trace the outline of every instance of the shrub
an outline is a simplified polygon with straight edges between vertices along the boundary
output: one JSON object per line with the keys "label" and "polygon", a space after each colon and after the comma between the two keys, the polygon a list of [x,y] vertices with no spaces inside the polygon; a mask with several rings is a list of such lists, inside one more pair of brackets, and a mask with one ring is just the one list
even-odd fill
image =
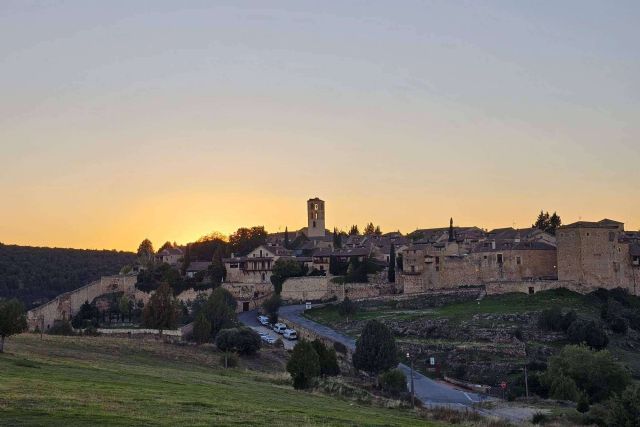
{"label": "shrub", "polygon": [[192,336],[193,340],[199,344],[205,343],[210,341],[211,337],[211,324],[202,312],[196,318],[193,327],[193,331]]}
{"label": "shrub", "polygon": [[532,419],[532,423],[535,424],[543,424],[548,423],[549,419],[548,415],[544,413],[538,412],[533,415]]}
{"label": "shrub", "polygon": [[602,326],[593,321],[576,320],[571,325],[567,331],[567,335],[570,341],[574,344],[578,344],[585,343],[590,347],[597,350],[604,349],[608,344],[609,340],[607,335]]}
{"label": "shrub", "polygon": [[379,383],[382,390],[392,395],[397,397],[403,393],[407,392],[407,380],[405,374],[401,370],[397,369],[393,369],[383,373],[379,377]]}
{"label": "shrub", "polygon": [[319,357],[312,344],[305,340],[301,340],[296,345],[293,350],[291,357],[287,364],[287,370],[290,374],[293,380],[293,385],[295,389],[304,389],[309,388],[312,384],[313,379],[317,377],[320,373],[320,364]]}
{"label": "shrub", "polygon": [[609,324],[613,332],[619,334],[624,334],[627,332],[629,325],[628,321],[624,318],[618,316],[614,316],[609,322]]}
{"label": "shrub", "polygon": [[580,393],[580,395],[578,399],[577,406],[576,408],[578,412],[583,413],[583,414],[589,411],[589,401],[587,395],[584,393]]}
{"label": "shrub", "polygon": [[538,320],[538,325],[542,330],[557,331],[566,331],[569,327],[577,318],[575,311],[569,311],[563,315],[560,307],[555,306],[553,307],[542,311]]}
{"label": "shrub", "polygon": [[353,363],[356,368],[367,372],[373,375],[377,375],[381,372],[394,368],[398,365],[398,360],[397,349],[394,336],[387,326],[375,320],[370,320],[365,326],[361,334],[356,343],[356,350],[353,356]]}
{"label": "shrub", "polygon": [[56,320],[51,328],[47,329],[47,333],[51,335],[62,335],[67,336],[74,335],[74,331],[70,322],[66,320]]}

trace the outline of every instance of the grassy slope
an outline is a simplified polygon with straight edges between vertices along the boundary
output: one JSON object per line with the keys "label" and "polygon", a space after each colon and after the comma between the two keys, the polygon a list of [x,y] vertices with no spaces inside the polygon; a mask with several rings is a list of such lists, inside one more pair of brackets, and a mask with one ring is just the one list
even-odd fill
{"label": "grassy slope", "polygon": [[[283,376],[242,369],[224,370],[218,367],[218,357],[209,350],[114,338],[74,338],[46,336],[42,342],[37,335],[24,334],[7,340],[6,353],[0,356],[0,425],[284,425],[427,425],[408,411],[372,407],[329,396],[294,391]],[[281,369],[282,362],[265,351],[260,364]]]}
{"label": "grassy slope", "polygon": [[[371,311],[361,310],[354,315],[352,320],[367,320],[377,318],[409,319],[422,317],[435,318],[448,318],[454,320],[468,320],[474,315],[483,313],[502,314],[517,313],[542,310],[554,306],[559,306],[564,309],[575,309],[577,312],[591,316],[598,314],[598,309],[590,302],[588,297],[565,290],[555,290],[530,295],[518,293],[488,296],[478,303],[477,300],[451,304],[436,308],[417,310],[399,309],[388,307],[381,307]],[[311,319],[329,325],[336,325],[346,320],[338,314],[336,306],[331,305],[307,311],[304,315]]]}

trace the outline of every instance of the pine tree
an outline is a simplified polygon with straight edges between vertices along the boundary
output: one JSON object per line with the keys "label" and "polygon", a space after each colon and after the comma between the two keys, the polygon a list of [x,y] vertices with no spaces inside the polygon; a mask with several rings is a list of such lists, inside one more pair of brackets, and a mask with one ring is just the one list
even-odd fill
{"label": "pine tree", "polygon": [[290,374],[293,380],[293,386],[297,389],[303,389],[311,387],[312,379],[320,375],[320,362],[319,357],[312,344],[306,340],[301,340],[296,345],[293,350],[291,357],[287,364],[287,370]]}
{"label": "pine tree", "polygon": [[352,225],[349,232],[349,235],[359,235],[360,233],[357,225]]}
{"label": "pine tree", "polygon": [[377,376],[381,372],[388,370],[397,366],[398,362],[397,348],[393,334],[385,325],[376,320],[370,320],[365,326],[359,338],[356,343],[356,350],[353,356],[353,363],[356,368]]}
{"label": "pine tree", "polygon": [[342,247],[342,237],[340,233],[338,232],[337,228],[334,228],[333,233],[333,242],[334,248],[338,249]]}
{"label": "pine tree", "polygon": [[376,226],[374,232],[375,235],[377,236],[381,236],[382,234],[382,232],[380,226]]}
{"label": "pine tree", "polygon": [[388,281],[391,283],[395,283],[395,270],[396,260],[395,247],[393,243],[392,243],[390,247],[389,261],[388,270]]}
{"label": "pine tree", "polygon": [[369,222],[365,227],[363,234],[369,236],[374,234],[375,232],[375,227],[373,223],[371,222]]}

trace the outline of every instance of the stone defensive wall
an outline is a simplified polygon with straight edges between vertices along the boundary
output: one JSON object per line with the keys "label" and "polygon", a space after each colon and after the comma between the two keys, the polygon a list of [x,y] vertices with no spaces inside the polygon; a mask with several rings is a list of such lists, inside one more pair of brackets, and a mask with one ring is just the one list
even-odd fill
{"label": "stone defensive wall", "polygon": [[104,277],[80,288],[62,294],[50,301],[42,305],[27,312],[27,319],[29,331],[44,327],[45,330],[50,328],[56,320],[69,319],[75,315],[79,310],[82,304],[87,301],[91,302],[97,297],[105,294],[112,293],[123,292],[131,298],[135,298],[138,292],[135,287],[137,280],[137,275],[118,275]]}
{"label": "stone defensive wall", "polygon": [[281,295],[282,299],[287,302],[326,301],[334,299],[340,301],[347,297],[352,300],[356,300],[372,298],[393,294],[397,292],[394,284],[384,283],[348,283],[344,284],[331,282],[331,277],[319,276],[308,276],[304,277],[289,278],[283,284]]}

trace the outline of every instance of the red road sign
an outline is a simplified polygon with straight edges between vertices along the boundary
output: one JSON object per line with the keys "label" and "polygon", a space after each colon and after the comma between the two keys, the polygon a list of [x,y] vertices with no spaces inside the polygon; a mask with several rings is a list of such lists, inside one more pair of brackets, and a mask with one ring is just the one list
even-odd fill
{"label": "red road sign", "polygon": [[503,381],[504,382],[501,382],[500,386],[502,389],[506,389],[507,387],[507,383]]}

